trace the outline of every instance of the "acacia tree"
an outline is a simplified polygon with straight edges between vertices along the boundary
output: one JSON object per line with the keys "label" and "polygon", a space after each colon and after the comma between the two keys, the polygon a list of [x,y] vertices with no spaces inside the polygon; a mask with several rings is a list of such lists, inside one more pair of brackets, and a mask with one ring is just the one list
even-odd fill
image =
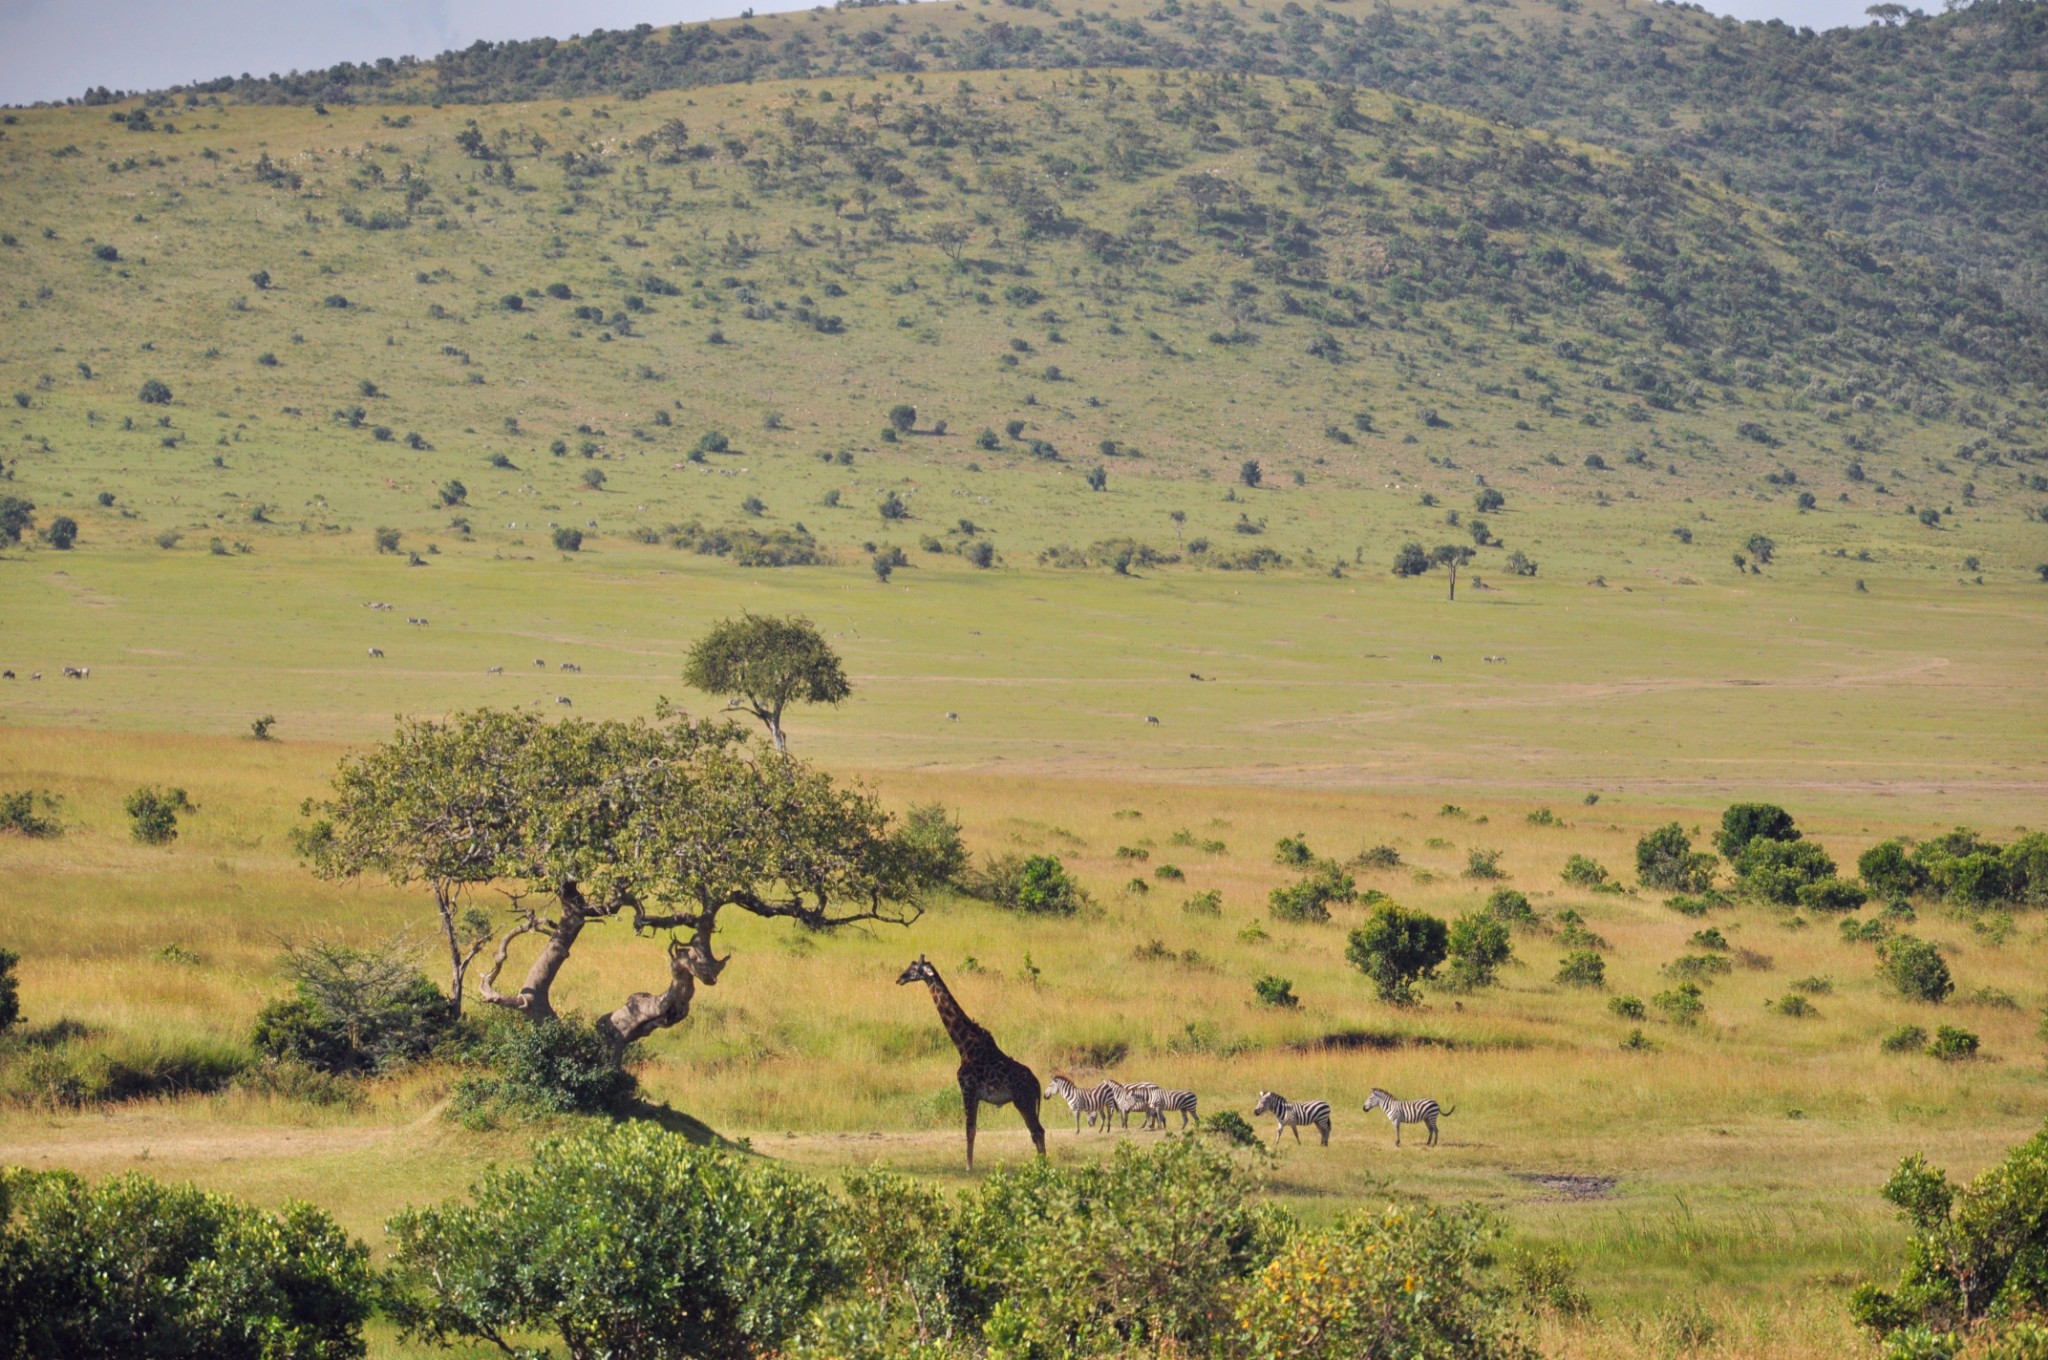
{"label": "acacia tree", "polygon": [[1433,564],[1447,567],[1449,575],[1449,598],[1454,601],[1458,570],[1465,563],[1469,562],[1475,555],[1474,549],[1463,545],[1443,544],[1433,549],[1430,554],[1430,560]]}
{"label": "acacia tree", "polygon": [[[744,733],[731,723],[691,723],[664,707],[654,720],[544,723],[536,715],[488,710],[402,727],[393,743],[343,769],[338,792],[303,838],[317,867],[334,876],[396,869],[437,884],[437,905],[487,881],[507,895],[511,915],[474,987],[480,1000],[538,1021],[558,1016],[552,991],[587,927],[624,923],[636,937],[666,936],[667,980],[660,990],[634,992],[598,1020],[595,1028],[616,1056],[630,1043],[687,1018],[698,985],[714,985],[727,962],[712,950],[720,914],[733,909],[822,931],[862,921],[913,922],[926,858],[889,832],[889,818],[866,792],[835,787],[829,776],[780,753],[750,756]],[[394,848],[430,824],[450,829],[465,847],[440,859]],[[459,939],[452,914],[441,916],[458,982],[489,938]],[[540,942],[516,990],[500,990],[500,978],[530,935]],[[349,777],[368,765],[384,776],[386,797],[361,798]],[[435,759],[452,745],[468,762],[450,778]]]}
{"label": "acacia tree", "polygon": [[781,716],[790,702],[840,704],[851,692],[839,659],[813,624],[799,616],[783,618],[747,614],[719,623],[693,645],[684,667],[684,682],[707,693],[727,697],[734,708],[744,706],[767,727],[778,752],[787,751]]}

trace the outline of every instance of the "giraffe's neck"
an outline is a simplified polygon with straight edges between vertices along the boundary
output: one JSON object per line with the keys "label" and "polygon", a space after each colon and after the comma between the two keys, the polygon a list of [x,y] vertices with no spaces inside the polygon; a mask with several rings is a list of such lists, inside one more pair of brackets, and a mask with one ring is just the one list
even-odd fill
{"label": "giraffe's neck", "polygon": [[988,1044],[988,1037],[985,1031],[968,1017],[934,970],[926,980],[943,1025],[962,1058],[980,1056]]}

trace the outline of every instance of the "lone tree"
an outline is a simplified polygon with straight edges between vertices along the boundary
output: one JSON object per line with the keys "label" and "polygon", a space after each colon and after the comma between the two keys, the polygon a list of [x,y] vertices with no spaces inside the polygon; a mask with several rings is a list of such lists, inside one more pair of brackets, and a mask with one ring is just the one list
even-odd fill
{"label": "lone tree", "polygon": [[1261,485],[1263,478],[1263,470],[1260,463],[1255,459],[1247,459],[1241,465],[1239,471],[1239,479],[1243,485],[1249,488],[1256,488]]}
{"label": "lone tree", "polygon": [[18,544],[22,535],[32,527],[35,508],[34,503],[22,498],[10,495],[0,495],[0,546]]}
{"label": "lone tree", "polygon": [[1444,921],[1421,912],[1411,912],[1389,901],[1378,907],[1362,928],[1350,932],[1345,958],[1373,982],[1380,999],[1400,1006],[1414,1001],[1416,982],[1432,979],[1449,952],[1449,928]]}
{"label": "lone tree", "polygon": [[1449,575],[1449,598],[1454,601],[1458,570],[1461,566],[1474,558],[1475,552],[1474,548],[1464,545],[1440,544],[1430,552],[1431,564],[1447,567]]}
{"label": "lone tree", "polygon": [[710,694],[729,697],[730,707],[747,707],[767,728],[779,753],[787,750],[781,716],[789,702],[840,704],[851,692],[839,659],[812,623],[799,616],[782,618],[745,614],[717,624],[691,648],[682,677],[693,687]]}
{"label": "lone tree", "polygon": [[[714,985],[729,960],[712,952],[720,916],[731,909],[824,931],[859,922],[911,923],[920,914],[916,894],[931,877],[930,857],[890,831],[889,818],[865,791],[839,788],[823,773],[782,754],[749,755],[745,734],[732,723],[689,722],[664,706],[653,720],[547,723],[535,714],[488,710],[403,724],[389,744],[343,761],[332,800],[306,808],[313,820],[299,836],[301,851],[325,877],[374,873],[431,883],[458,981],[491,940],[450,909],[463,893],[489,881],[510,897],[510,924],[497,927],[487,967],[473,981],[479,1000],[537,1021],[559,1018],[551,991],[587,929],[613,923],[644,939],[665,938],[667,981],[660,990],[628,994],[594,1026],[615,1059],[631,1043],[688,1017],[697,985]],[[516,990],[499,990],[499,979],[528,935],[539,943]]]}

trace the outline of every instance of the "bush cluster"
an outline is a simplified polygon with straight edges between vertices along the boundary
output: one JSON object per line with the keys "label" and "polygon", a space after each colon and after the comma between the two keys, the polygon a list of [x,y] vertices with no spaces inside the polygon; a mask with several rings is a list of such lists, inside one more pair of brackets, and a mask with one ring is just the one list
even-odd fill
{"label": "bush cluster", "polygon": [[960,881],[964,891],[983,900],[1032,915],[1073,916],[1090,903],[1087,893],[1067,872],[1057,856],[1008,854],[990,858],[981,869],[968,871]]}

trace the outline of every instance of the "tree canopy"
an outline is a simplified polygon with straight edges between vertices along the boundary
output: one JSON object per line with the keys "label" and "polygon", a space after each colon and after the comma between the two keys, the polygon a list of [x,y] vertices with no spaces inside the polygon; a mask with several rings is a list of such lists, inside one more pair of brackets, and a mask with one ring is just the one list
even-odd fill
{"label": "tree canopy", "polygon": [[[665,707],[651,720],[546,723],[534,714],[485,710],[402,724],[390,743],[342,762],[330,800],[309,804],[300,849],[318,873],[340,879],[367,873],[432,884],[457,988],[481,952],[491,956],[474,989],[482,1001],[538,1019],[556,1016],[551,990],[586,926],[622,922],[637,936],[667,935],[668,980],[660,991],[632,993],[598,1023],[599,1030],[617,1049],[687,1016],[697,984],[714,985],[726,962],[712,952],[719,916],[729,908],[825,930],[860,921],[912,922],[930,857],[890,832],[890,818],[865,791],[837,787],[828,775],[782,754],[751,755],[743,732],[730,723],[691,722]],[[488,882],[509,898],[510,923],[454,910],[467,894]],[[541,943],[516,991],[500,991],[498,981],[528,934]]]}
{"label": "tree canopy", "polygon": [[781,717],[789,702],[839,704],[852,692],[839,659],[812,622],[799,616],[781,617],[745,615],[720,622],[694,644],[685,665],[684,680],[694,688],[732,700],[735,707],[743,705],[766,726],[779,752],[787,748]]}

